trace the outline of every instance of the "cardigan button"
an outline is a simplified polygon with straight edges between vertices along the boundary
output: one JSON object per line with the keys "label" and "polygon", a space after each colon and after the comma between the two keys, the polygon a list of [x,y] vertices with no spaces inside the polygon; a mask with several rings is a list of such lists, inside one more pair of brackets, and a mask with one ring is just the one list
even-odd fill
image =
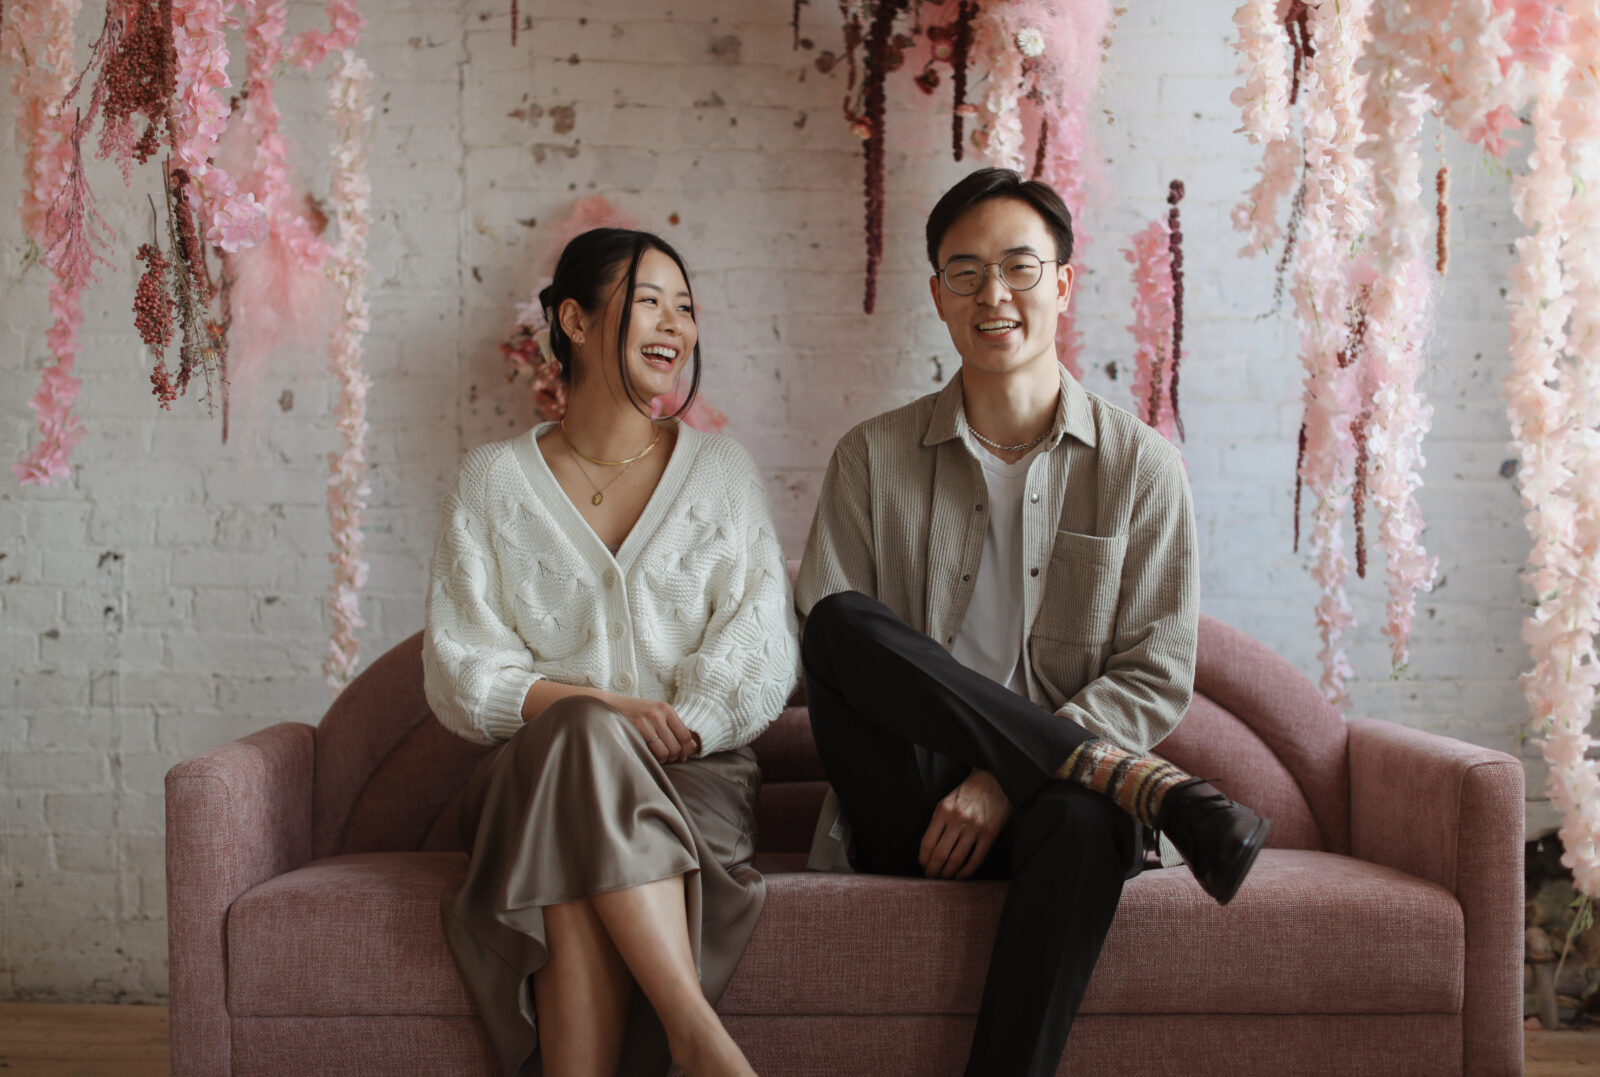
{"label": "cardigan button", "polygon": [[615,571],[608,569],[602,573],[602,580],[605,587],[610,588],[614,586],[617,578]]}
{"label": "cardigan button", "polygon": [[616,689],[620,691],[626,691],[632,688],[633,680],[631,675],[626,672],[620,672],[614,679],[613,684]]}
{"label": "cardigan button", "polygon": [[609,634],[612,639],[620,639],[624,633],[624,627],[621,622],[615,621],[609,625]]}

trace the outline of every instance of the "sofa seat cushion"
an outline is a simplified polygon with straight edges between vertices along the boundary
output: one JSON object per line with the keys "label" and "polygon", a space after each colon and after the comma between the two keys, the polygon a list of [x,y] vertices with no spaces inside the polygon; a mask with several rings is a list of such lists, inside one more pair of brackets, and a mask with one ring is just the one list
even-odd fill
{"label": "sofa seat cushion", "polygon": [[259,885],[237,898],[227,915],[227,1003],[231,1016],[468,1015],[476,1012],[442,934],[440,903],[444,893],[464,878],[467,860],[465,853],[414,852],[341,855],[314,861]]}
{"label": "sofa seat cushion", "polygon": [[[1226,907],[1215,906],[1183,868],[1149,871],[1129,883],[1084,1004],[1084,1013],[1224,1013],[1229,1014],[1460,1013],[1463,989],[1464,935],[1460,907],[1445,889],[1388,868],[1328,853],[1266,849],[1241,893]],[[228,1007],[233,1017],[475,1013],[440,929],[439,900],[464,875],[466,859],[461,853],[369,853],[326,858],[271,880],[237,898],[227,917]],[[719,1010],[740,1015],[975,1014],[1005,885],[781,871],[798,865],[794,857],[758,861],[767,871],[767,906]]]}
{"label": "sofa seat cushion", "polygon": [[[1148,871],[1128,883],[1081,1010],[1085,1013],[1222,1013],[1227,1014],[1460,1013],[1463,995],[1464,931],[1460,905],[1444,888],[1388,868],[1330,853],[1269,849],[1262,853],[1247,883],[1227,907],[1218,907],[1183,868]],[[992,939],[1005,895],[1005,884],[803,873],[767,876],[767,906],[719,1009],[728,1014],[976,1014]]]}

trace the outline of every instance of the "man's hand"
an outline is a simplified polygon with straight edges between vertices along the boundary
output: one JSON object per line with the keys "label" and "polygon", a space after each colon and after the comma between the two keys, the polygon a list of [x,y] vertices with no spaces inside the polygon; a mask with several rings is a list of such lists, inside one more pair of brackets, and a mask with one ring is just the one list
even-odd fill
{"label": "man's hand", "polygon": [[1012,806],[993,773],[975,769],[965,780],[942,799],[935,809],[919,850],[919,861],[929,878],[969,878],[983,862],[1011,813]]}

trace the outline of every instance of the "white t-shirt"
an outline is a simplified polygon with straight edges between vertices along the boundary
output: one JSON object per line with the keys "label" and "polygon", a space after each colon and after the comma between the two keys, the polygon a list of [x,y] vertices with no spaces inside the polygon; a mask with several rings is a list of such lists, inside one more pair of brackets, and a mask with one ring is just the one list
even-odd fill
{"label": "white t-shirt", "polygon": [[964,438],[981,465],[989,499],[988,523],[971,599],[950,651],[959,662],[1024,697],[1028,696],[1023,659],[1023,633],[1025,620],[1022,542],[1022,512],[1028,471],[1037,450],[1012,463],[1005,463],[967,433]]}

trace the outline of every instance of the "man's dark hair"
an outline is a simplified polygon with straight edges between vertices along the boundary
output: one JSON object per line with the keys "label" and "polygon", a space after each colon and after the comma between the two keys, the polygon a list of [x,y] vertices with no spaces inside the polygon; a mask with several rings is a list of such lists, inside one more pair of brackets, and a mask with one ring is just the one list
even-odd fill
{"label": "man's dark hair", "polygon": [[1013,198],[1028,204],[1039,213],[1055,241],[1057,259],[1063,266],[1070,261],[1073,245],[1071,213],[1057,192],[1047,184],[1036,180],[1024,181],[1018,172],[1010,169],[987,168],[972,172],[945,193],[930,213],[926,227],[927,253],[934,271],[939,271],[938,251],[944,235],[960,216],[979,203],[996,198]]}
{"label": "man's dark hair", "polygon": [[[653,233],[627,229],[599,228],[581,234],[569,242],[559,257],[552,284],[540,291],[538,299],[546,314],[551,350],[565,380],[573,381],[572,343],[559,321],[559,308],[564,299],[573,298],[584,311],[594,314],[604,307],[610,295],[619,288],[625,294],[618,331],[616,362],[623,388],[634,405],[648,415],[651,403],[634,386],[627,364],[627,345],[637,268],[644,252],[653,248],[669,256],[680,270],[688,287],[689,276],[682,258],[668,242]],[[675,418],[684,413],[696,398],[701,376],[701,357],[698,337],[692,356],[691,386],[680,407],[669,416]]]}

